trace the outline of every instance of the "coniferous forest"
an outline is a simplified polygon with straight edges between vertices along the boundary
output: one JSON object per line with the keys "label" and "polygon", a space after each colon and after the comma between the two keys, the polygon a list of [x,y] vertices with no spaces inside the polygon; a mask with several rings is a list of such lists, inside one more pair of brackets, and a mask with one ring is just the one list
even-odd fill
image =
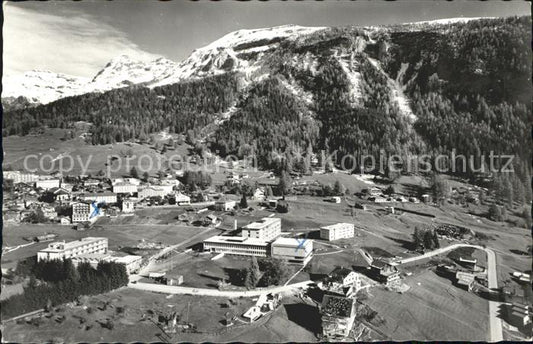
{"label": "coniferous forest", "polygon": [[[147,141],[150,134],[167,128],[172,133],[203,132],[208,147],[222,156],[233,154],[242,157],[254,152],[261,167],[305,171],[308,167],[292,158],[293,166],[281,165],[279,156],[292,157],[323,151],[346,155],[377,154],[381,149],[390,154],[449,154],[453,149],[458,154],[488,157],[490,151],[500,154],[514,154],[515,174],[511,183],[530,189],[530,169],[531,145],[527,143],[531,126],[531,17],[515,17],[503,19],[488,19],[434,26],[393,26],[371,32],[351,27],[322,30],[293,41],[281,41],[279,48],[270,52],[262,67],[263,77],[255,79],[237,71],[151,89],[140,86],[119,89],[100,94],[90,94],[62,99],[46,105],[9,111],[4,114],[3,135],[26,135],[39,126],[67,127],[75,121],[92,122],[90,144],[105,144],[130,140]],[[407,98],[415,120],[410,120],[400,110],[390,86],[397,83]],[[359,79],[357,100],[354,97],[346,70],[346,62],[356,67]],[[222,115],[231,109],[231,116],[221,121]]]}

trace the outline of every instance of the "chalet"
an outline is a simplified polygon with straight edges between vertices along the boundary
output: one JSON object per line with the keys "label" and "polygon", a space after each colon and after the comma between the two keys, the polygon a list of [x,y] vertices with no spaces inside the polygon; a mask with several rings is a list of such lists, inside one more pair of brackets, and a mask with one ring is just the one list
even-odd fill
{"label": "chalet", "polygon": [[361,287],[361,280],[359,274],[350,269],[342,267],[336,267],[323,281],[320,287],[328,294],[339,295],[343,296],[350,297],[354,296]]}
{"label": "chalet", "polygon": [[176,193],[175,196],[176,204],[181,205],[190,205],[191,201],[191,198],[188,196],[180,193]]}
{"label": "chalet", "polygon": [[167,285],[173,286],[177,286],[183,284],[184,280],[183,276],[181,275],[178,275],[174,276],[166,276],[165,281]]}
{"label": "chalet", "polygon": [[332,295],[324,295],[320,310],[322,325],[322,333],[325,339],[328,340],[339,338],[344,338],[349,335],[355,321],[356,311],[355,298],[351,298]]}
{"label": "chalet", "polygon": [[391,286],[400,283],[400,273],[397,268],[393,265],[379,260],[373,260],[370,266],[370,273],[371,277],[384,284],[387,286]]}
{"label": "chalet", "polygon": [[63,225],[70,225],[71,223],[70,219],[66,217],[61,217],[60,220],[60,224]]}
{"label": "chalet", "polygon": [[57,213],[54,208],[49,206],[43,205],[40,209],[40,210],[45,218],[50,219],[54,219],[57,217]]}
{"label": "chalet", "polygon": [[342,267],[336,267],[329,275],[329,281],[335,282],[340,284],[344,286],[356,285],[360,286],[361,282],[359,274],[350,269]]}
{"label": "chalet", "polygon": [[264,201],[266,197],[266,192],[264,187],[259,187],[257,188],[256,188],[253,195],[253,199],[257,201]]}
{"label": "chalet", "polygon": [[48,190],[48,193],[50,193],[52,197],[55,201],[65,201],[70,200],[70,193],[67,189],[60,187],[56,187],[58,188],[52,188]]}
{"label": "chalet", "polygon": [[370,196],[377,196],[382,194],[382,192],[379,188],[373,187],[369,189],[368,192]]}
{"label": "chalet", "polygon": [[221,211],[227,211],[232,210],[234,209],[236,205],[236,201],[228,200],[224,199],[220,199],[215,202],[215,209]]}
{"label": "chalet", "polygon": [[475,276],[476,275],[467,272],[457,271],[456,274],[456,282],[458,286],[468,291],[472,291],[474,286]]}

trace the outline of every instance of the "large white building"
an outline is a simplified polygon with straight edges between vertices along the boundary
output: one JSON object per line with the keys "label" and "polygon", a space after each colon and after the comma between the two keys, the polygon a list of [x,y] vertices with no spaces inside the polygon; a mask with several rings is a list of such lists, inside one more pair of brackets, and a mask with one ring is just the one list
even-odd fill
{"label": "large white building", "polygon": [[90,216],[91,212],[91,208],[90,204],[79,202],[77,202],[72,204],[72,223],[76,223],[89,221]]}
{"label": "large white building", "polygon": [[10,179],[14,181],[12,182],[16,184],[19,183],[31,183],[36,181],[39,180],[39,176],[35,174],[29,173],[24,173],[20,171],[3,171],[3,178],[6,179]]}
{"label": "large white building", "polygon": [[137,185],[125,182],[121,182],[113,185],[113,192],[117,194],[130,194],[137,193],[138,189]]}
{"label": "large white building", "polygon": [[320,228],[320,238],[330,241],[332,241],[347,238],[353,238],[355,234],[354,224],[348,223],[338,223],[333,225],[325,226]]}
{"label": "large white building", "polygon": [[138,197],[139,199],[143,199],[153,197],[164,197],[169,194],[172,193],[172,187],[164,186],[148,186],[138,190]]}
{"label": "large white building", "polygon": [[132,184],[138,186],[142,183],[141,182],[139,179],[135,178],[115,178],[112,182],[112,184],[113,186],[117,184],[122,183]]}
{"label": "large white building", "polygon": [[45,261],[58,259],[60,260],[73,258],[84,254],[97,253],[107,253],[108,247],[108,239],[103,237],[87,237],[77,241],[67,242],[69,243],[59,242],[50,243],[47,248],[42,250],[37,253],[37,261]]}
{"label": "large white building", "polygon": [[223,236],[214,236],[203,241],[205,251],[216,253],[222,253],[234,255],[250,256],[265,257],[269,256],[269,243],[262,240],[250,238]]}
{"label": "large white building", "polygon": [[311,260],[313,253],[313,241],[309,239],[299,238],[284,238],[280,237],[274,241],[271,245],[271,254],[272,258],[275,258],[285,260],[290,264],[294,264],[305,265]]}
{"label": "large white building", "polygon": [[50,179],[46,180],[40,180],[35,182],[35,186],[36,188],[40,188],[46,190],[53,188],[59,188],[60,186],[60,180],[58,179]]}
{"label": "large white building", "polygon": [[115,193],[109,192],[104,192],[100,193],[90,193],[81,195],[80,198],[85,201],[89,201],[99,203],[113,204],[117,203],[117,196]]}
{"label": "large white building", "polygon": [[89,263],[95,270],[100,262],[113,262],[124,265],[128,274],[136,273],[140,269],[142,262],[142,256],[133,255],[119,256],[114,256],[110,252],[105,253],[89,253],[80,255],[72,258],[72,262],[75,267],[82,263]]}
{"label": "large white building", "polygon": [[245,238],[250,238],[257,239],[269,242],[274,240],[281,235],[281,218],[275,218],[265,217],[258,221],[250,223],[242,228],[241,236]]}

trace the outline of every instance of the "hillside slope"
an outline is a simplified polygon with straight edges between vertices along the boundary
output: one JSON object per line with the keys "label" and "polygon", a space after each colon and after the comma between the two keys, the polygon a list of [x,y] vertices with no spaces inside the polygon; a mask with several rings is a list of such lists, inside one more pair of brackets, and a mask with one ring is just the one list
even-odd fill
{"label": "hillside slope", "polygon": [[[307,169],[301,157],[324,150],[337,153],[336,164],[347,153],[356,159],[344,167],[354,167],[363,154],[379,155],[380,150],[403,156],[427,153],[433,156],[455,149],[457,154],[487,155],[490,150],[500,153],[515,153],[521,181],[531,174],[527,162],[532,146],[522,144],[529,132],[531,106],[531,54],[529,50],[531,18],[485,19],[440,23],[421,23],[388,27],[305,28],[292,26],[267,29],[243,30],[230,34],[195,52],[166,75],[168,70],[158,72],[157,82],[148,81],[139,86],[126,87],[101,94],[88,94],[62,99],[46,105],[5,113],[3,125],[3,135],[28,134],[38,125],[67,126],[73,121],[81,120],[93,122],[92,144],[103,144],[126,140],[146,140],[147,135],[168,128],[173,132],[192,132],[220,155],[235,154],[240,157],[252,152],[257,154],[260,165],[269,168]],[[298,157],[291,166],[280,166],[280,157]],[[110,70],[107,77],[114,79]]]}

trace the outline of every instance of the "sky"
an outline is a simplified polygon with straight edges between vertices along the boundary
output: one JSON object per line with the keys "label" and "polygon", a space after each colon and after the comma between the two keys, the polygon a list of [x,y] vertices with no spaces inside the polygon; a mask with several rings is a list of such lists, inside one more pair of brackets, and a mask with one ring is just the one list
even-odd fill
{"label": "sky", "polygon": [[4,24],[2,30],[4,42],[3,53],[3,72],[6,76],[20,74],[33,69],[45,70],[79,76],[92,77],[114,57],[123,54],[143,60],[149,60],[162,56],[177,62],[183,60],[195,49],[204,46],[230,32],[241,29],[249,29],[291,24],[306,26],[384,25],[455,17],[503,17],[515,15],[530,15],[530,3],[525,1],[460,1],[402,0],[393,2],[383,1],[232,1],[167,1],[125,0],[105,1],[85,0],[87,1],[3,2]]}

